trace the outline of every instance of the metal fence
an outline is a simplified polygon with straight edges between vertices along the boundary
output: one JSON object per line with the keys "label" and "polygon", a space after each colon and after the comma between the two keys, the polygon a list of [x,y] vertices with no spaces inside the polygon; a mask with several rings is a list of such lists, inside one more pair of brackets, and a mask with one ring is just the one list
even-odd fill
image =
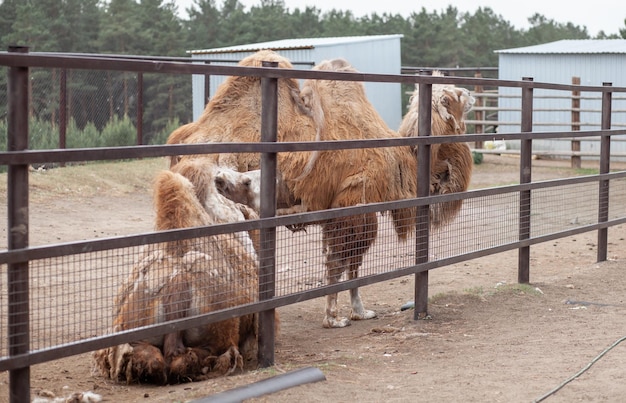
{"label": "metal fence", "polygon": [[[194,327],[260,311],[259,363],[264,366],[273,364],[273,310],[278,307],[398,277],[415,275],[415,320],[428,314],[428,273],[431,269],[512,249],[519,249],[518,280],[524,284],[530,282],[530,251],[531,245],[589,231],[598,231],[598,261],[607,260],[608,227],[626,222],[626,171],[610,172],[610,146],[613,138],[626,134],[626,130],[611,130],[611,94],[626,93],[626,88],[578,87],[602,96],[602,130],[567,132],[533,132],[533,91],[538,88],[572,92],[573,86],[533,82],[422,75],[387,75],[228,66],[200,65],[171,61],[78,56],[27,54],[18,50],[0,55],[0,65],[8,67],[8,151],[0,153],[0,165],[8,165],[8,249],[0,251],[0,371],[9,370],[11,395],[18,401],[29,401],[29,372],[32,365]],[[33,164],[112,160],[230,152],[260,153],[262,157],[262,181],[269,190],[276,181],[270,164],[278,153],[289,152],[405,146],[417,146],[421,157],[417,176],[429,177],[430,146],[437,143],[493,141],[494,134],[429,137],[430,121],[420,121],[420,127],[428,128],[417,138],[407,138],[321,142],[277,142],[266,139],[258,143],[188,144],[73,149],[28,150],[30,69],[56,69],[60,68],[174,75],[235,75],[263,77],[262,103],[276,102],[276,83],[280,77],[418,84],[422,94],[429,94],[433,84],[443,83],[461,86],[501,86],[519,88],[522,94],[521,131],[495,137],[520,140],[520,184],[475,190],[462,193],[431,196],[422,187],[416,198],[276,217],[274,209],[266,207],[258,220],[40,246],[29,246],[29,166]],[[261,235],[258,286],[251,291],[252,301],[235,303],[204,313],[153,325],[140,326],[122,331],[112,331],[113,304],[121,289],[132,283],[133,275],[163,242],[190,239],[201,250],[211,250],[219,237],[258,229]],[[313,224],[309,231],[292,234],[283,227],[365,214],[377,213],[379,224],[376,236],[390,242],[378,242],[367,254],[358,278],[324,285],[325,270],[322,258],[322,238]],[[542,182],[532,182],[532,143],[534,139],[601,137],[599,174]],[[408,242],[397,242],[391,220],[382,212],[405,207],[417,208],[417,229]],[[455,221],[441,230],[431,231],[428,225],[428,206],[463,199],[463,208]],[[275,134],[272,108],[264,108],[261,133]],[[292,250],[308,254],[306,261],[292,261]],[[273,197],[271,191],[264,190],[263,198]],[[216,274],[225,270],[216,265]],[[393,248],[381,250],[383,243]]]}

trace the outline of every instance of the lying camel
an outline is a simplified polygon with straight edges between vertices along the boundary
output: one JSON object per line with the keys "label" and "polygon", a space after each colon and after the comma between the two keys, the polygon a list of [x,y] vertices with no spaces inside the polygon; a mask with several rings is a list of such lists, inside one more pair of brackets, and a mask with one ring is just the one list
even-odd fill
{"label": "lying camel", "polygon": [[[113,331],[121,331],[189,317],[252,302],[258,299],[258,265],[252,239],[247,232],[241,232],[166,242],[147,246],[140,260],[133,268],[128,278],[120,288],[115,303]],[[230,374],[256,356],[257,322],[256,315],[246,315],[242,317],[229,319],[97,351],[94,355],[97,364],[103,374],[119,381],[163,384],[198,380]],[[155,188],[156,231],[211,225],[259,217],[252,209],[227,199],[217,191],[215,184],[215,169],[208,160],[182,161],[170,171],[163,171],[156,177]]]}

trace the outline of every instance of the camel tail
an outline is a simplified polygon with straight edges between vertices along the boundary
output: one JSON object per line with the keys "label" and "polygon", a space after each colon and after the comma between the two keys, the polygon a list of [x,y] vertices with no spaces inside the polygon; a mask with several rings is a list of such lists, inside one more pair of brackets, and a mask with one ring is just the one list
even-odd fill
{"label": "camel tail", "polygon": [[453,201],[444,203],[440,203],[435,205],[431,205],[430,210],[430,224],[431,228],[438,228],[446,225],[450,223],[455,219],[459,212],[462,206],[462,200]]}

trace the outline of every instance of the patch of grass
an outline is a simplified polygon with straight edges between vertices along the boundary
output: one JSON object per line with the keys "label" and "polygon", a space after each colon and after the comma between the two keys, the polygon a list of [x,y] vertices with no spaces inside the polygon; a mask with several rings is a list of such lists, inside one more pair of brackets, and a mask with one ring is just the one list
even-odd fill
{"label": "patch of grass", "polygon": [[436,294],[429,298],[429,303],[436,305],[461,304],[474,300],[483,300],[484,291],[482,287],[476,287],[464,290],[463,292],[452,291],[443,293]]}
{"label": "patch of grass", "polygon": [[469,289],[464,289],[464,292],[471,295],[482,296],[486,293],[485,292],[482,286],[476,286],[478,287],[467,288]]}
{"label": "patch of grass", "polygon": [[599,174],[599,169],[595,168],[579,168],[574,170],[578,176],[596,175]]}
{"label": "patch of grass", "polygon": [[532,285],[528,284],[521,284],[516,283],[512,284],[500,284],[494,287],[487,290],[480,286],[467,289],[464,290],[464,293],[481,297],[486,297],[501,293],[516,294],[541,295],[543,294],[538,288]]}
{"label": "patch of grass", "polygon": [[[163,169],[167,169],[167,161],[162,158],[153,158],[138,160],[102,162],[95,162],[50,169],[32,170],[29,175],[29,183],[30,197],[34,200],[43,200],[71,195],[74,196],[117,195],[129,194],[135,192],[151,192],[153,181],[157,173]],[[0,195],[7,195],[7,173],[1,173],[0,178]]]}
{"label": "patch of grass", "polygon": [[[344,370],[349,367],[347,366],[349,365],[339,363],[334,361],[326,361],[328,362],[318,363],[312,363],[311,365],[317,368],[326,374],[335,370]],[[355,357],[354,361],[358,361],[358,358]]]}
{"label": "patch of grass", "polygon": [[449,293],[440,292],[428,298],[428,302],[431,303],[435,303],[435,304],[446,298]]}
{"label": "patch of grass", "polygon": [[534,296],[538,296],[543,294],[538,288],[532,285],[528,284],[521,284],[506,284],[495,288],[495,293],[502,293],[517,294],[519,295],[524,294]]}
{"label": "patch of grass", "polygon": [[270,367],[257,369],[251,372],[262,375],[267,375],[268,377],[272,377],[281,374],[286,371],[280,371],[274,366]]}
{"label": "patch of grass", "polygon": [[497,294],[505,294],[524,295],[537,296],[542,295],[542,292],[533,285],[525,284],[505,284],[489,289],[485,289],[484,287],[480,286],[464,289],[462,293],[459,293],[455,291],[438,293],[429,298],[429,303],[442,305],[461,298],[477,298],[483,300],[487,297]]}

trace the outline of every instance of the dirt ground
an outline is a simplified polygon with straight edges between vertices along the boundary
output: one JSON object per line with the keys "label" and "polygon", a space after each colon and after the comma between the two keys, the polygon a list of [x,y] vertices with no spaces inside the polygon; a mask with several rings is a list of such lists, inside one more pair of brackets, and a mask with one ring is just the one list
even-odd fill
{"label": "dirt ground", "polygon": [[[626,343],[617,344],[601,356],[603,352],[626,335],[626,226],[609,229],[609,261],[596,263],[597,234],[593,232],[531,246],[530,286],[517,285],[517,251],[511,251],[432,270],[429,275],[429,320],[413,321],[413,310],[400,311],[400,307],[413,298],[414,278],[409,276],[361,288],[366,307],[377,311],[379,317],[340,329],[323,329],[321,325],[324,302],[321,298],[280,308],[281,329],[277,339],[274,366],[203,382],[164,386],[127,385],[114,383],[93,372],[93,363],[89,355],[76,356],[31,367],[32,397],[63,397],[75,392],[94,391],[106,402],[187,402],[306,367],[320,368],[326,379],[321,382],[306,384],[250,400],[256,402],[416,402],[527,402],[544,399],[549,402],[597,401],[622,402],[626,393]],[[74,167],[33,173],[30,218],[33,228],[30,242],[34,245],[142,232],[151,230],[149,179],[163,164],[144,160],[141,174],[132,164],[120,170],[119,177],[102,181],[97,174],[81,173],[81,186],[73,185],[71,179],[49,180],[54,171],[70,170]],[[485,155],[485,161],[475,169],[472,188],[515,183],[519,178],[517,158]],[[533,171],[534,180],[576,175],[567,161],[535,160]],[[0,373],[0,402],[8,402],[8,373]],[[339,301],[342,312],[349,312],[349,297],[341,292]],[[0,248],[6,248],[6,228],[2,227]],[[560,385],[564,386],[554,394],[548,394]],[[580,371],[580,376],[567,383]]]}

